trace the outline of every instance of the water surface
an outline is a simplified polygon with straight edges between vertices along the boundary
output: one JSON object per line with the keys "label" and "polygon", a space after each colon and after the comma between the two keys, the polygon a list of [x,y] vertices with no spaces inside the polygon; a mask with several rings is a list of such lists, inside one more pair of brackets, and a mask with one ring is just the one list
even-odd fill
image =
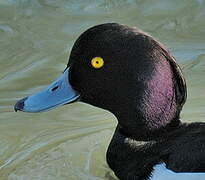
{"label": "water surface", "polygon": [[20,98],[37,91],[49,83],[64,70],[72,46],[77,37],[88,28],[94,25],[107,22],[116,22],[137,27],[149,33],[168,46],[182,67],[187,80],[188,90],[188,99],[182,113],[182,120],[191,122],[196,121],[205,121],[205,0],[189,0],[185,1],[171,0],[156,0],[152,1],[144,0],[121,0],[117,1],[111,0],[62,0],[58,1],[50,0],[0,0],[0,7],[0,130],[0,180],[8,180],[100,180],[117,180],[107,165],[105,159],[105,153],[117,122],[112,114],[103,110],[81,103],[69,105],[48,112],[37,114],[13,113],[13,104]]}

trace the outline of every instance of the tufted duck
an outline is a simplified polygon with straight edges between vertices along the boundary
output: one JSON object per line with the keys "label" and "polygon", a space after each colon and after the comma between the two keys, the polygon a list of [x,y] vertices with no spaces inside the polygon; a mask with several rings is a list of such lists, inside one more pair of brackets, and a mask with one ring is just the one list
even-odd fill
{"label": "tufted duck", "polygon": [[113,113],[118,120],[118,124],[113,137],[107,151],[107,161],[110,167],[115,173],[120,180],[161,180],[166,178],[167,180],[186,179],[205,179],[205,146],[205,123],[182,123],[180,119],[180,113],[186,100],[187,93],[185,81],[180,68],[171,54],[162,44],[149,35],[138,29],[114,23],[108,23],[92,27],[84,32],[77,40],[72,49],[67,67],[62,75],[47,88],[42,91],[18,101],[15,106],[15,111],[36,112],[44,111],[60,105],[67,104],[78,100],[107,110]]}

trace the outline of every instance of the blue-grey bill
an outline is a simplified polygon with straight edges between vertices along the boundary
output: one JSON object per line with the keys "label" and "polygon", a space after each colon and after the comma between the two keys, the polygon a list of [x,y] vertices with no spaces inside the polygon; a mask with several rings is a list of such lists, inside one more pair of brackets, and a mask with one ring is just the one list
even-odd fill
{"label": "blue-grey bill", "polygon": [[69,72],[69,67],[62,75],[53,82],[46,88],[41,91],[20,100],[16,103],[14,107],[15,111],[19,111],[18,110],[26,112],[39,112],[46,111],[65,104],[70,103],[77,100],[80,96],[79,93],[74,90],[70,84],[68,80]]}

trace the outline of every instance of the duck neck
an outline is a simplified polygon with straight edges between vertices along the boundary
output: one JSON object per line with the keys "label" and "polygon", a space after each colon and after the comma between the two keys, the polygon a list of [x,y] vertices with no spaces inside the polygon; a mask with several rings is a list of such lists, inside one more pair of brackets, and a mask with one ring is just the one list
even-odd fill
{"label": "duck neck", "polygon": [[173,121],[165,126],[161,127],[157,129],[151,129],[147,128],[147,126],[141,124],[135,125],[138,127],[127,127],[123,125],[119,124],[118,125],[121,133],[127,137],[140,141],[148,141],[165,137],[168,133],[173,131],[180,127],[181,123],[180,119],[174,119]]}
{"label": "duck neck", "polygon": [[[175,101],[175,97],[171,98],[174,100],[172,100],[171,101],[169,97],[164,96],[165,99],[160,103],[156,100],[151,100],[150,103],[148,99],[144,99],[143,101],[139,102],[138,103],[137,107],[133,105],[125,106],[130,108],[129,109],[125,108],[125,107],[121,109],[120,113],[115,114],[118,120],[120,129],[126,136],[131,137],[137,140],[149,140],[161,137],[162,135],[166,136],[167,133],[174,130],[178,127],[180,126],[181,122],[179,118],[179,112],[177,109],[177,105]],[[149,103],[145,103],[145,102],[149,102]]]}

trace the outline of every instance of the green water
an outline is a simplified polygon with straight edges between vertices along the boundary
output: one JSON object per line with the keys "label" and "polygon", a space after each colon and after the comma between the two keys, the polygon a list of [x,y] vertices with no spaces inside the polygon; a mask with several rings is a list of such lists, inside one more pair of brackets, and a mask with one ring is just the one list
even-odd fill
{"label": "green water", "polygon": [[17,113],[13,112],[13,105],[15,101],[40,89],[50,82],[64,70],[72,45],[78,36],[88,28],[94,25],[107,22],[116,22],[132,26],[136,26],[149,33],[168,46],[182,67],[187,80],[188,90],[188,100],[182,112],[182,121],[205,121],[205,0],[155,0],[151,1],[145,0],[61,0],[0,0],[0,180],[112,180],[117,179],[107,165],[105,159],[105,153],[117,121],[112,114],[85,104],[77,103],[59,108],[45,113],[35,114]]}

